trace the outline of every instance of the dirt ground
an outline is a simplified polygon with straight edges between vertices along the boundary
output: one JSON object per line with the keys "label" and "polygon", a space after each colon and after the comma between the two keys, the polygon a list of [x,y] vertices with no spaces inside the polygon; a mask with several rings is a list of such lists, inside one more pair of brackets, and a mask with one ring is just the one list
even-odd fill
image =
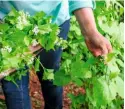
{"label": "dirt ground", "polygon": [[[44,100],[42,96],[41,87],[37,77],[35,73],[33,71],[29,74],[31,74],[30,79],[30,86],[29,84],[30,89],[30,93],[32,104],[32,109],[44,109]],[[67,97],[67,93],[74,93],[76,95],[79,93],[85,93],[85,90],[83,88],[79,88],[73,84],[70,84],[64,87],[63,98],[63,109],[70,109],[71,100]],[[0,99],[2,100],[6,99],[4,97],[4,95],[0,94]],[[71,90],[72,89],[74,90]]]}
{"label": "dirt ground", "polygon": [[[43,109],[44,105],[44,100],[42,96],[40,83],[39,82],[37,76],[36,77],[35,73],[32,72],[30,78],[31,76],[30,81],[30,94],[32,102],[32,105],[33,109]],[[67,97],[67,93],[69,93],[69,92],[74,94],[77,95],[79,93],[83,93],[84,95],[85,91],[83,88],[79,88],[73,84],[70,84],[64,87],[63,98],[63,109],[70,109],[71,100]],[[74,90],[71,90],[72,89]]]}

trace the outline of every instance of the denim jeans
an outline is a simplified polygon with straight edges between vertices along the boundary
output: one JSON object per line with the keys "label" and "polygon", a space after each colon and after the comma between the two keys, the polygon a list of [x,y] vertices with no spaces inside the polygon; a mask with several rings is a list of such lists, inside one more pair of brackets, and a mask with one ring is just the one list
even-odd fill
{"label": "denim jeans", "polygon": [[[29,73],[27,73],[27,75],[22,77],[22,79],[16,81],[18,85],[18,88],[16,85],[11,82],[5,80],[1,80],[2,84],[3,91],[6,99],[5,99],[7,107],[7,109],[31,109],[31,103],[29,93],[29,87],[28,89],[29,83]],[[40,72],[37,72],[38,77],[42,87],[42,91],[45,102],[45,108],[43,109],[62,109],[62,103],[63,95],[62,97],[63,89],[64,88],[53,85],[53,82],[48,80],[42,80],[43,73],[43,69],[41,68],[40,67]],[[44,50],[39,54],[41,63],[48,69],[52,69],[57,70],[59,69],[59,65],[61,56],[62,50],[63,49],[59,48],[55,50],[56,51],[51,50],[47,52]],[[68,20],[61,25],[60,26],[60,30],[59,37],[61,37],[66,40],[70,25],[70,21]]]}

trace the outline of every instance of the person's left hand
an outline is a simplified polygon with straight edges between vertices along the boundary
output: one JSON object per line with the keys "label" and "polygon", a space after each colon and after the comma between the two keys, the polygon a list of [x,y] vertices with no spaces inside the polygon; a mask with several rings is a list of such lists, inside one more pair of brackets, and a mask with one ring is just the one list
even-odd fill
{"label": "person's left hand", "polygon": [[30,45],[32,46],[29,46],[29,51],[30,49],[31,53],[37,52],[38,51],[42,48],[40,44],[39,44],[35,46]]}
{"label": "person's left hand", "polygon": [[112,47],[109,41],[103,36],[99,33],[98,32],[95,36],[94,34],[90,36],[86,36],[85,38],[85,42],[88,48],[93,55],[97,57],[98,56],[104,56],[111,52],[112,52]]}

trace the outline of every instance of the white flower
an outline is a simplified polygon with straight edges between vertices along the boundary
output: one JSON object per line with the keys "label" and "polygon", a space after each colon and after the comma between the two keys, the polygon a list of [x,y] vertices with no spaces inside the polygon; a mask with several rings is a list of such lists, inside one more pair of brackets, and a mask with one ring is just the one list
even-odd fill
{"label": "white flower", "polygon": [[29,24],[28,23],[27,19],[23,18],[22,21],[23,24],[25,25]]}
{"label": "white flower", "polygon": [[60,38],[57,38],[59,39],[55,41],[55,43],[58,47],[59,46],[62,44],[62,40],[64,39]]}
{"label": "white flower", "polygon": [[59,38],[57,36],[56,39],[54,43],[55,44],[57,44],[59,40]]}
{"label": "white flower", "polygon": [[28,62],[27,65],[28,63],[28,65],[33,63],[34,59],[34,57],[31,57]]}
{"label": "white flower", "polygon": [[57,30],[56,33],[56,35],[59,35],[60,31],[61,30]]}
{"label": "white flower", "polygon": [[3,47],[5,48],[1,48],[2,51],[6,51],[10,53],[12,50],[12,48],[8,46]]}
{"label": "white flower", "polygon": [[1,48],[1,51],[5,51],[6,49],[5,48]]}
{"label": "white flower", "polygon": [[8,46],[5,46],[5,49],[10,53],[12,50],[12,48]]}
{"label": "white flower", "polygon": [[32,46],[35,46],[39,44],[36,39],[33,39],[32,42]]}
{"label": "white flower", "polygon": [[30,25],[29,24],[29,22],[27,18],[28,18],[28,14],[26,14],[22,11],[19,12],[20,15],[17,19],[17,23],[16,27],[21,30],[25,27],[24,26]]}
{"label": "white flower", "polygon": [[64,49],[66,48],[68,43],[67,42],[67,41],[62,38],[58,38],[58,39],[59,40],[55,41],[55,45],[63,47],[61,48]]}
{"label": "white flower", "polygon": [[33,30],[32,30],[35,35],[37,35],[39,32],[40,31],[37,25],[36,25]]}
{"label": "white flower", "polygon": [[17,19],[21,24],[21,17],[20,15]]}

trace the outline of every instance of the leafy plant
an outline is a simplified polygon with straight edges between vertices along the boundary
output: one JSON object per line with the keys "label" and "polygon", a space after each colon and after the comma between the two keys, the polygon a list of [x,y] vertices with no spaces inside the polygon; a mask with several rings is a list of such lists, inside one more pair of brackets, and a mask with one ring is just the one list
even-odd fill
{"label": "leafy plant", "polygon": [[[35,16],[31,16],[27,13],[24,13],[24,11],[18,11],[13,8],[12,8],[11,12],[3,19],[3,23],[1,24],[0,25],[0,73],[6,73],[3,71],[7,71],[10,69],[15,68],[17,69],[17,73],[16,73],[11,76],[7,76],[6,79],[14,82],[14,80],[20,78],[21,80],[21,76],[26,74],[27,70],[28,70],[27,67],[29,68],[34,67],[36,71],[39,70],[39,66],[40,64],[42,65],[34,55],[30,49],[29,48],[30,46],[35,47],[39,45],[43,49],[47,50],[47,51],[51,49],[55,50],[55,47],[59,47],[63,45],[65,45],[66,41],[58,37],[59,32],[59,28],[56,24],[52,24],[51,21],[51,16],[47,16],[44,12],[39,12],[34,15]],[[35,66],[33,63],[35,59],[36,60],[35,63],[36,61]]]}
{"label": "leafy plant", "polygon": [[[124,68],[123,63],[124,65],[124,59],[123,57],[124,53],[124,49],[123,44],[124,46],[123,35],[123,24],[124,26],[123,17],[124,12],[123,9],[123,5],[122,1],[119,2],[115,0],[111,1],[106,0],[104,1],[97,1],[97,8],[95,11],[95,17],[98,30],[107,38],[108,38],[111,43],[113,47],[113,53],[108,54],[106,57],[100,57],[96,58],[91,54],[87,48],[82,35],[81,34],[78,23],[76,21],[75,17],[71,17],[71,26],[68,39],[68,43],[56,37],[58,33],[59,28],[54,24],[50,24],[51,17],[46,17],[45,13],[41,12],[31,17],[30,17],[22,12],[18,12],[14,10],[6,17],[4,21],[5,23],[0,25],[0,72],[11,67],[24,68],[26,64],[30,68],[32,65],[29,60],[33,58],[31,54],[26,54],[25,58],[20,56],[26,52],[29,52],[28,46],[34,44],[32,42],[41,44],[41,46],[47,50],[54,49],[55,45],[63,45],[63,47],[68,47],[64,51],[62,55],[61,67],[53,76],[53,70],[49,70],[43,67],[45,72],[43,78],[44,79],[54,79],[54,84],[60,86],[64,86],[71,82],[78,86],[83,87],[86,91],[84,95],[80,94],[76,96],[72,94],[68,94],[72,101],[71,109],[119,109],[123,109],[124,89]],[[14,78],[20,77],[26,73],[22,70],[13,75],[6,78],[9,80],[14,81],[13,77]],[[36,59],[35,67],[36,71],[39,70],[39,63],[40,65],[39,59]],[[24,18],[28,19],[27,21],[23,20]]]}
{"label": "leafy plant", "polygon": [[[84,39],[80,32],[78,23],[76,23],[76,21],[75,17],[71,17],[71,26],[68,39],[68,46],[64,51],[62,55],[62,60],[60,70],[56,73],[55,74],[54,84],[61,86],[67,85],[67,84],[71,82],[77,85],[78,86],[85,88],[86,92],[85,95],[80,95],[76,96],[71,94],[68,96],[70,97],[72,102],[71,109],[82,109],[80,108],[89,109],[122,109],[123,102],[124,96],[124,81],[123,83],[124,78],[123,77],[124,71],[123,67],[124,61],[123,57],[124,53],[124,49],[123,32],[124,24],[121,17],[122,17],[123,13],[123,7],[119,2],[115,1],[116,2],[110,1],[111,2],[105,1],[98,1],[97,4],[97,8],[95,11],[95,17],[98,29],[106,38],[108,38],[111,43],[113,47],[113,52],[109,54],[105,57],[100,57],[96,58],[92,56],[92,55],[88,50],[84,42]],[[119,18],[118,13],[120,13],[120,17]],[[115,10],[118,9],[117,11]]]}

